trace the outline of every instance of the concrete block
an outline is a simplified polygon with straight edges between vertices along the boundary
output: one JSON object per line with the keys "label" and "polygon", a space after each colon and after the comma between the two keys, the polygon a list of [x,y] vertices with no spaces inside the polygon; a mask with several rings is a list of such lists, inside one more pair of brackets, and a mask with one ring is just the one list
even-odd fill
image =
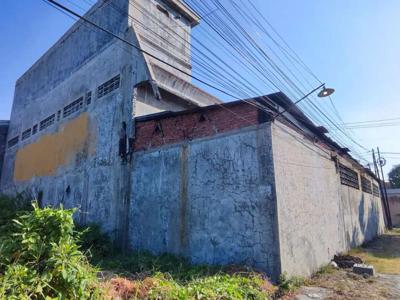
{"label": "concrete block", "polygon": [[366,274],[371,276],[375,276],[374,267],[370,265],[360,264],[355,264],[353,267],[353,272],[357,274],[362,274],[360,275]]}

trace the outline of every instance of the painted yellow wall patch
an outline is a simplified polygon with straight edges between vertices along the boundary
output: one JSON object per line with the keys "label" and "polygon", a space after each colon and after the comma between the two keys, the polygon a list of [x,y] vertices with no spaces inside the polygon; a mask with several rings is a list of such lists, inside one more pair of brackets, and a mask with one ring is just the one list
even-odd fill
{"label": "painted yellow wall patch", "polygon": [[54,175],[58,168],[72,163],[77,153],[88,147],[89,125],[89,119],[87,113],[83,113],[78,117],[70,121],[60,128],[58,132],[51,134],[42,136],[39,140],[18,150],[16,157],[14,169],[14,181],[20,181],[28,180],[35,176],[47,176]]}

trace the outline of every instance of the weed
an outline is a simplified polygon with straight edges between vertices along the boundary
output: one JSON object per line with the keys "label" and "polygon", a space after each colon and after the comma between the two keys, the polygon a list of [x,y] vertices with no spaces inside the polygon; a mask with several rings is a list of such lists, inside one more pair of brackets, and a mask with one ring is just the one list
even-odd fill
{"label": "weed", "polygon": [[32,207],[29,201],[21,195],[19,195],[16,197],[9,197],[4,195],[0,195],[0,238],[8,233],[10,229],[10,225],[12,224],[12,220],[16,218],[20,214],[24,212],[31,211]]}
{"label": "weed", "polygon": [[118,295],[124,299],[124,295],[129,294],[132,299],[265,299],[274,293],[276,289],[263,274],[255,272],[247,268],[234,266],[221,267],[202,265],[194,266],[183,258],[168,254],[155,256],[147,252],[134,252],[129,255],[121,255],[102,260],[100,264],[101,268],[118,272],[134,279],[128,282],[123,278],[113,279],[105,285],[109,295]]}
{"label": "weed", "polygon": [[328,264],[329,265],[325,265],[320,268],[316,273],[316,275],[331,274],[335,272],[337,270],[334,267]]}
{"label": "weed", "polygon": [[35,202],[32,211],[21,215],[14,221],[13,234],[5,237],[0,248],[0,269],[3,274],[0,278],[0,299],[46,299],[53,297],[59,299],[93,299],[98,297],[96,270],[90,266],[86,258],[79,249],[74,238],[74,226],[72,216],[75,210],[54,209],[48,208],[40,209]]}
{"label": "weed", "polygon": [[279,286],[280,290],[284,292],[284,293],[288,292],[292,292],[303,285],[304,285],[305,281],[306,280],[302,277],[298,276],[292,276],[288,277],[286,273],[282,273],[279,280]]}
{"label": "weed", "polygon": [[89,254],[90,258],[95,262],[110,256],[112,255],[114,250],[112,242],[108,235],[102,232],[100,226],[96,224],[92,224],[85,226],[77,226],[78,238],[78,244],[81,250]]}

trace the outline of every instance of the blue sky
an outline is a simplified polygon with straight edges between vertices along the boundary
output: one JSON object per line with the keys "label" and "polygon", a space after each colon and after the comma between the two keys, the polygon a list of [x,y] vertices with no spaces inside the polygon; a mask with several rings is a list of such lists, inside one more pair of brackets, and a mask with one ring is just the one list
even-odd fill
{"label": "blue sky", "polygon": [[[398,91],[400,83],[400,1],[395,0],[375,1],[370,0],[336,1],[306,0],[282,0],[278,1],[254,0],[260,10],[321,80],[336,89],[333,100],[345,122],[352,122],[400,117],[400,99]],[[15,82],[72,24],[72,20],[45,4],[40,0],[2,0],[0,12],[0,34],[2,41],[0,48],[0,119],[8,119],[10,115]],[[355,129],[354,134],[362,144],[369,148],[380,146],[383,152],[400,152],[399,127],[384,127],[372,129]],[[387,172],[391,165],[400,163],[400,155],[398,159],[388,158]],[[83,0],[71,0],[84,6]]]}

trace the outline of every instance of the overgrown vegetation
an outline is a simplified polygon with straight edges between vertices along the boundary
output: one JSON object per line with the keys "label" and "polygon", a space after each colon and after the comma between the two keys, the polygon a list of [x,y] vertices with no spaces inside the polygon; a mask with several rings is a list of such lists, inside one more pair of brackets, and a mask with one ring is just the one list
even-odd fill
{"label": "overgrown vegetation", "polygon": [[[195,266],[191,265],[184,259],[168,254],[154,256],[146,252],[136,252],[129,255],[121,255],[105,259],[100,262],[101,269],[112,270],[120,276],[105,284],[105,288],[110,295],[128,295],[126,299],[247,299],[266,299],[274,293],[276,289],[265,276],[249,269],[231,266],[227,267]],[[122,277],[129,277],[129,281]]]}
{"label": "overgrown vegetation", "polygon": [[279,285],[279,287],[281,291],[281,293],[293,292],[294,291],[303,285],[304,285],[305,281],[306,280],[302,277],[298,276],[294,276],[288,277],[285,273],[280,276]]}
{"label": "overgrown vegetation", "polygon": [[113,255],[115,255],[117,251],[115,250],[112,242],[108,236],[102,232],[100,227],[96,224],[91,224],[87,226],[77,226],[77,242],[81,249],[88,255],[90,260],[95,263]]}
{"label": "overgrown vegetation", "polygon": [[[39,208],[37,204],[33,202],[33,210],[21,214],[21,209],[15,212],[16,219],[10,224],[3,224],[8,230],[0,232],[1,237],[0,254],[0,299],[96,299],[100,297],[96,275],[96,269],[92,267],[79,249],[75,239],[72,215],[75,211],[62,209]],[[11,218],[12,213],[8,212],[4,215],[1,211],[2,219]],[[9,207],[8,198],[4,200],[7,204],[1,203]]]}
{"label": "overgrown vegetation", "polygon": [[30,201],[28,201],[21,195],[16,197],[0,196],[0,239],[6,235],[12,228],[13,221],[20,214],[33,210]]}
{"label": "overgrown vegetation", "polygon": [[[35,202],[32,207],[28,201],[18,200],[0,196],[0,299],[129,299],[266,299],[277,290],[262,273],[258,273],[246,268],[233,266],[229,267],[192,266],[185,259],[167,254],[154,256],[146,252],[137,252],[124,255],[112,251],[112,244],[109,238],[103,234],[98,226],[75,229],[72,216],[75,210],[40,208]],[[109,275],[100,282],[96,277],[98,269],[90,264],[88,260]]]}

